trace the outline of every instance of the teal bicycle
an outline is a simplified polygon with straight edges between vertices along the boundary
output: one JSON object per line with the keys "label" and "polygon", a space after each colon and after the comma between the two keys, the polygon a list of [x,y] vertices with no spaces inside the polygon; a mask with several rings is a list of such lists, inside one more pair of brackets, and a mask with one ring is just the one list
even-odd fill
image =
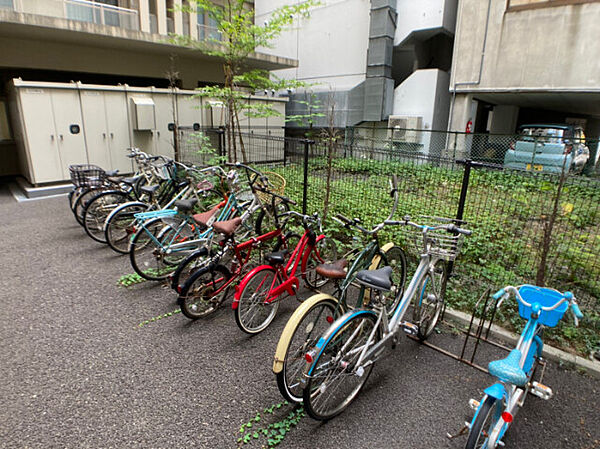
{"label": "teal bicycle", "polygon": [[505,359],[493,361],[488,366],[489,373],[498,379],[498,382],[484,390],[484,395],[481,401],[471,400],[470,404],[476,411],[472,421],[466,424],[469,434],[466,449],[493,449],[499,446],[504,446],[502,439],[513,421],[518,408],[523,406],[528,392],[547,401],[554,394],[550,388],[535,380],[536,369],[541,362],[543,346],[542,335],[544,327],[555,327],[569,308],[572,312],[576,327],[583,316],[572,293],[568,292],[562,293],[557,290],[529,285],[523,285],[519,287],[508,286],[497,292],[493,297],[498,302],[496,308],[513,293],[518,302],[519,314],[527,323],[516,346]]}

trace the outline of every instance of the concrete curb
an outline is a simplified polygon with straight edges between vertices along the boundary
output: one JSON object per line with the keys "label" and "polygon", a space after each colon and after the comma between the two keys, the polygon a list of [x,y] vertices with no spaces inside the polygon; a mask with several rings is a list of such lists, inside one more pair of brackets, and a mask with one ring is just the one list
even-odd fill
{"label": "concrete curb", "polygon": [[[587,374],[600,379],[600,362],[587,359],[558,349],[548,345],[544,344],[543,356],[547,359],[557,362],[569,363],[585,370]],[[506,343],[516,345],[519,339],[519,335],[512,333],[501,327],[493,324],[490,330],[490,335]],[[468,326],[471,320],[471,315],[453,309],[447,308],[445,312],[445,318],[458,323]],[[474,327],[480,323],[477,317],[473,322]]]}

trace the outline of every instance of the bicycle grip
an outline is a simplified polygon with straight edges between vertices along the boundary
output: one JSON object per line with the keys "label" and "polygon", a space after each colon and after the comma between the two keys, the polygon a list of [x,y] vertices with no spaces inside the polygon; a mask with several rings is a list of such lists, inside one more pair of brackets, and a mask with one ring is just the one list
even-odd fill
{"label": "bicycle grip", "polygon": [[583,317],[583,315],[579,307],[576,303],[572,303],[571,307],[574,314],[577,319],[582,319]]}
{"label": "bicycle grip", "polygon": [[505,294],[505,292],[504,288],[500,290],[493,295],[493,299],[497,300]]}

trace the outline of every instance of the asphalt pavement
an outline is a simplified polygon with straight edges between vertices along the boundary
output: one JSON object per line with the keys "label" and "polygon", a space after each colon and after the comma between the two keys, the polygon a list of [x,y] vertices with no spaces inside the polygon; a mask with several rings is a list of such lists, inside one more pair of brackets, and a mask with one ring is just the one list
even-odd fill
{"label": "asphalt pavement", "polygon": [[[0,346],[0,448],[237,448],[240,426],[261,413],[254,430],[282,421],[294,409],[286,404],[270,415],[263,410],[282,401],[270,368],[278,336],[297,302],[293,299],[285,300],[274,323],[264,333],[251,337],[238,330],[229,303],[209,319],[192,322],[178,313],[139,327],[139,323],[177,309],[174,293],[155,283],[143,283],[126,289],[116,284],[120,276],[132,272],[127,256],[120,256],[86,236],[72,216],[65,197],[17,203],[4,188],[0,190],[0,232],[2,272]],[[463,448],[467,438],[446,439],[446,432],[456,432],[471,415],[468,398],[479,398],[483,389],[494,381],[491,377],[406,338],[388,358],[378,363],[360,396],[343,414],[328,423],[319,423],[306,416],[288,430],[279,448]],[[600,381],[549,363],[544,380],[556,393],[548,402],[530,396],[505,439],[506,448],[549,449],[558,448],[585,449],[600,448]],[[462,338],[447,330],[434,337],[435,343],[457,350]],[[253,449],[267,443],[261,436],[241,446]],[[483,365],[496,354],[485,348],[479,355]]]}

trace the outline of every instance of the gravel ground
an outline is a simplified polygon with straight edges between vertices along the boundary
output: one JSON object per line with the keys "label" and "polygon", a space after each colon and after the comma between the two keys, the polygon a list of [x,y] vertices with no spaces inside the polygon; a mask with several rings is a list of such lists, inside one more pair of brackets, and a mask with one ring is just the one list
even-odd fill
{"label": "gravel ground", "polygon": [[[51,448],[55,447],[236,448],[240,425],[281,400],[270,368],[277,339],[297,301],[284,301],[276,321],[262,334],[249,338],[238,329],[228,306],[210,318],[192,323],[179,313],[139,328],[138,323],[176,309],[174,294],[160,285],[145,283],[126,289],[116,285],[120,275],[132,272],[128,259],[89,239],[74,220],[63,197],[17,204],[6,189],[0,189],[0,200],[3,279],[0,342],[2,361],[0,368],[0,447]],[[340,416],[324,425],[305,417],[287,434],[280,448],[462,448],[467,439],[446,440],[446,432],[456,432],[471,415],[467,399],[480,397],[482,389],[492,383],[491,377],[407,339],[391,356],[378,364],[359,398]],[[549,363],[544,381],[555,390],[555,398],[546,402],[530,396],[506,438],[506,448],[600,448],[600,382]],[[461,339],[448,331],[435,336],[435,342],[446,347],[459,347]],[[254,428],[281,420],[293,408],[284,405],[273,415],[266,415]],[[480,355],[482,365],[494,356],[493,351],[484,350]],[[261,447],[265,439],[244,446]]]}

